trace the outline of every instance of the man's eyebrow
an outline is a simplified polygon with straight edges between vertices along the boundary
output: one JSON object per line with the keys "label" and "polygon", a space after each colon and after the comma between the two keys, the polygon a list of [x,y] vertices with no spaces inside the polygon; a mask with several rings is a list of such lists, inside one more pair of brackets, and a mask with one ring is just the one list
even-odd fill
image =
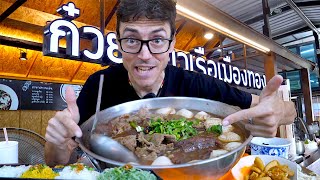
{"label": "man's eyebrow", "polygon": [[153,30],[152,33],[157,33],[162,31],[166,31],[165,30],[164,28],[158,28],[160,29]]}
{"label": "man's eyebrow", "polygon": [[133,28],[127,27],[124,29],[124,33],[127,32],[139,33],[137,32],[139,31]]}
{"label": "man's eyebrow", "polygon": [[[127,27],[124,29],[124,33],[127,32],[138,33],[138,30],[133,28]],[[152,33],[157,33],[162,31],[166,31],[165,30],[164,28],[158,28],[160,29],[153,30]]]}

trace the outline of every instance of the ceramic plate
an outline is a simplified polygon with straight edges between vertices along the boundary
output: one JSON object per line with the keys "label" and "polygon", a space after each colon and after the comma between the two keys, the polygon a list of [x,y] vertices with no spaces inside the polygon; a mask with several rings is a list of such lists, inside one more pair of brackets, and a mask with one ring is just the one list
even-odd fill
{"label": "ceramic plate", "polygon": [[292,180],[296,180],[297,178],[297,174],[298,168],[302,168],[296,164],[296,163],[280,157],[267,155],[250,155],[252,156],[248,156],[241,158],[237,164],[231,169],[232,174],[236,180],[243,180],[244,176],[241,171],[241,169],[245,167],[249,167],[253,165],[254,163],[255,158],[257,157],[261,158],[265,165],[272,161],[273,160],[277,160],[281,165],[286,164],[284,165],[288,165],[289,168],[294,171],[295,175],[290,179]]}
{"label": "ceramic plate", "polygon": [[[0,90],[4,91],[4,93],[8,94],[10,98],[11,102],[11,104],[9,108],[9,110],[16,110],[18,109],[19,101],[16,93],[13,89],[6,85],[2,84],[0,84]],[[2,103],[5,103],[4,99]]]}

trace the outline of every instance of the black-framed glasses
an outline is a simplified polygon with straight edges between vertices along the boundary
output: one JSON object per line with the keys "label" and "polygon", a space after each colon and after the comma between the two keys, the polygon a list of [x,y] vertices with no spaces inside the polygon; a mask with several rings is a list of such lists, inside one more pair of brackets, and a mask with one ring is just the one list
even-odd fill
{"label": "black-framed glasses", "polygon": [[117,40],[119,41],[122,51],[123,51],[127,53],[136,54],[140,52],[142,48],[143,44],[146,44],[151,54],[159,54],[167,52],[169,50],[171,43],[174,40],[170,39],[165,39],[159,38],[147,40],[143,40],[132,38],[121,38]]}

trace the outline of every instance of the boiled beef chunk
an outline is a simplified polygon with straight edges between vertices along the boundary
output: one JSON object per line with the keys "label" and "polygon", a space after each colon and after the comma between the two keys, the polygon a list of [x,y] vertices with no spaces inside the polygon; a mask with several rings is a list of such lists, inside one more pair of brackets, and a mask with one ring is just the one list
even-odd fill
{"label": "boiled beef chunk", "polygon": [[154,145],[153,143],[148,141],[145,137],[145,136],[141,131],[138,135],[138,139],[137,139],[139,143],[141,146],[142,147],[147,146],[145,145],[149,146]]}
{"label": "boiled beef chunk", "polygon": [[145,119],[150,119],[150,113],[148,109],[146,108],[141,108],[138,112],[138,116],[140,119],[147,120]]}
{"label": "boiled beef chunk", "polygon": [[152,142],[155,146],[160,146],[162,144],[168,144],[176,142],[175,136],[173,135],[162,134],[158,133],[156,133],[149,135],[149,134],[144,136],[148,141]]}
{"label": "boiled beef chunk", "polygon": [[156,153],[154,148],[144,147],[143,148],[137,147],[135,152],[136,156],[144,160],[145,161],[153,162],[158,156],[157,157],[157,153]]}
{"label": "boiled beef chunk", "polygon": [[206,135],[202,135],[200,136],[196,136],[185,140],[179,141],[181,142],[176,143],[176,147],[178,147],[182,148],[184,152],[190,152],[216,146],[216,140],[211,136]]}
{"label": "boiled beef chunk", "polygon": [[129,150],[134,151],[135,151],[135,149],[137,146],[137,140],[136,135],[130,135],[128,136],[115,138],[116,142],[117,141],[129,149]]}

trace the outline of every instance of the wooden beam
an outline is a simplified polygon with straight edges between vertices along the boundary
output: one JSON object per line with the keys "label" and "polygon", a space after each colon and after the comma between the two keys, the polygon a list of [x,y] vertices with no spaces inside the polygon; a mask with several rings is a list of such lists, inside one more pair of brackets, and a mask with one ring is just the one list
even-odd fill
{"label": "wooden beam", "polygon": [[25,0],[18,0],[12,4],[9,8],[0,15],[0,23],[5,19],[17,9],[23,4],[27,1]]}
{"label": "wooden beam", "polygon": [[184,18],[183,21],[177,29],[176,32],[176,37],[178,34],[186,24],[187,22]]}
{"label": "wooden beam", "polygon": [[304,100],[305,109],[306,117],[306,121],[309,126],[312,122],[313,123],[314,118],[313,114],[312,103],[312,94],[310,80],[310,74],[308,69],[304,68],[305,69],[301,69],[301,83]]}
{"label": "wooden beam", "polygon": [[10,46],[22,48],[33,50],[40,51],[42,51],[42,43],[40,43],[29,41],[19,39],[3,36],[0,35],[0,44]]}
{"label": "wooden beam", "polygon": [[[0,34],[0,44],[8,46],[16,47],[33,50],[42,52],[42,47],[43,47],[42,43],[33,42],[14,38],[2,36]],[[60,53],[55,57],[66,59],[76,60],[78,61],[89,62],[97,64],[101,64],[103,62],[95,60],[91,60],[75,58],[70,58],[70,57],[66,55],[66,49],[64,48],[59,47],[58,52]]]}
{"label": "wooden beam", "polygon": [[235,46],[241,44],[240,42],[235,42],[233,43],[232,43],[220,46],[221,47],[216,47],[211,49],[207,49],[206,52],[211,52],[219,49]]}
{"label": "wooden beam", "polygon": [[104,31],[106,26],[105,23],[104,17],[105,11],[105,0],[100,0],[100,30],[103,35],[104,35]]}
{"label": "wooden beam", "polygon": [[108,15],[106,19],[105,20],[105,27],[106,27],[112,18],[115,13],[117,9],[117,5],[118,6],[120,2],[121,1],[117,0],[117,2],[113,7],[111,11]]}
{"label": "wooden beam", "polygon": [[28,77],[31,71],[31,70],[33,67],[35,63],[35,62],[37,59],[39,55],[38,53],[35,58],[33,60],[29,68],[28,69],[27,74],[26,72],[26,77]]}
{"label": "wooden beam", "polygon": [[[8,18],[11,19],[18,21],[26,22],[27,23],[37,25],[42,27],[46,25],[47,22],[52,21],[63,17],[47,13],[33,9],[22,6],[19,8],[11,14]],[[8,7],[12,4],[5,1],[1,0],[0,0],[1,4],[0,8],[0,12],[4,12],[6,10],[5,7]],[[71,21],[79,27],[86,26],[87,24],[76,21]]]}
{"label": "wooden beam", "polygon": [[72,83],[72,81],[80,69],[83,63],[82,61],[77,68],[76,69],[76,70],[72,76],[71,76],[70,80]]}
{"label": "wooden beam", "polygon": [[233,58],[231,62],[236,61],[243,60],[247,60],[249,58],[258,57],[256,56],[260,56],[263,54],[257,53],[255,54],[253,54],[240,57],[234,59]]}
{"label": "wooden beam", "polygon": [[[223,45],[223,42],[225,38],[220,35],[219,36],[219,41],[220,47],[224,46]],[[220,53],[220,57],[221,57],[225,56],[222,54],[224,53],[223,49],[224,48],[219,48],[221,49]]]}
{"label": "wooden beam", "polygon": [[245,44],[243,44],[243,57],[245,65],[245,69],[247,69],[247,49]]}
{"label": "wooden beam", "polygon": [[194,34],[192,36],[183,48],[182,50],[185,51],[190,51],[185,49],[189,46],[189,45],[194,39],[196,37],[196,33],[192,33]]}
{"label": "wooden beam", "polygon": [[274,52],[271,52],[270,55],[265,55],[264,64],[265,73],[267,81],[268,82],[271,78],[277,74],[277,68],[276,61],[276,57]]}

